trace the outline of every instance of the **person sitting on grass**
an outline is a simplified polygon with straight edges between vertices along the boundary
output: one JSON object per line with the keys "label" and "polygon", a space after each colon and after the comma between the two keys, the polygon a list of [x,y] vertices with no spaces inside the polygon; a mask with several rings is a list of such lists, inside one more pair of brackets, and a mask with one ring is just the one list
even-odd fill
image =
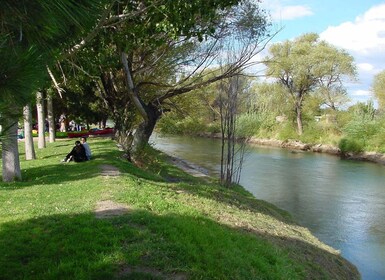
{"label": "person sitting on grass", "polygon": [[87,138],[85,137],[81,137],[81,142],[85,150],[86,156],[88,161],[89,160],[91,159],[91,150],[87,142]]}
{"label": "person sitting on grass", "polygon": [[72,161],[79,162],[86,161],[87,159],[85,149],[83,146],[80,142],[81,141],[77,141],[76,140],[75,145],[71,151],[63,160],[63,162],[67,162]]}

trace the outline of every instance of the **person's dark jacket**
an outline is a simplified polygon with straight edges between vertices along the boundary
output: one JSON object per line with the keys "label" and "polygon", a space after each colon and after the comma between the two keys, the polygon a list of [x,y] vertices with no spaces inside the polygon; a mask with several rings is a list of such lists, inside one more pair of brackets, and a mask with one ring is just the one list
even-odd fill
{"label": "person's dark jacket", "polygon": [[76,144],[75,146],[69,154],[65,157],[65,161],[72,160],[76,162],[80,162],[88,160],[87,159],[85,151],[85,149],[82,144],[78,143],[80,144]]}

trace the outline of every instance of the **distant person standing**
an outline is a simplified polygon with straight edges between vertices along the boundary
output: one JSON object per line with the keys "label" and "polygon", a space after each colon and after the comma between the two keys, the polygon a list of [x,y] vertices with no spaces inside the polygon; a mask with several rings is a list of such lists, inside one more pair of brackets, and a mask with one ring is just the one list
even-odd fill
{"label": "distant person standing", "polygon": [[86,137],[81,137],[81,142],[85,150],[86,156],[88,161],[89,160],[91,159],[91,150],[87,142],[86,143],[87,139]]}
{"label": "distant person standing", "polygon": [[60,132],[66,132],[66,116],[63,114],[62,113],[59,119],[60,127]]}

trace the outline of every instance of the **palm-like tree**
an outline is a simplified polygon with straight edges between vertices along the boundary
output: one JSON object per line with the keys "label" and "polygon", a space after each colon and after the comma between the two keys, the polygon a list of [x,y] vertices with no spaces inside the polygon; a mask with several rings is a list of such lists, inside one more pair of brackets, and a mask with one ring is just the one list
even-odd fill
{"label": "palm-like tree", "polygon": [[12,0],[0,0],[0,124],[1,128],[0,137],[2,148],[3,181],[10,181],[21,178],[17,140],[17,126],[19,118],[22,114],[22,108],[32,100],[33,94],[42,84],[46,79],[46,66],[54,62],[56,56],[62,52],[78,37],[85,33],[97,19],[97,15],[103,10],[103,1],[93,0],[53,0],[49,1],[41,0],[16,1]]}

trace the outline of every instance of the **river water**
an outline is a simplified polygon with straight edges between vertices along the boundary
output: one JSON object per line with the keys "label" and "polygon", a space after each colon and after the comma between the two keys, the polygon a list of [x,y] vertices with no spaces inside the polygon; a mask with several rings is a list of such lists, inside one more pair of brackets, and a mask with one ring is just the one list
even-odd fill
{"label": "river water", "polygon": [[[310,229],[315,236],[325,243],[341,251],[341,255],[357,266],[364,280],[372,280],[385,279],[385,166],[369,163],[343,160],[334,156],[304,152],[292,152],[284,149],[263,147],[248,145],[245,162],[242,171],[241,184],[257,198],[265,200],[291,213],[294,218],[302,225]],[[215,139],[197,138],[178,136],[170,136],[164,137],[155,134],[150,140],[156,148],[169,154],[203,167],[213,176],[218,176],[220,167],[220,141]]]}

